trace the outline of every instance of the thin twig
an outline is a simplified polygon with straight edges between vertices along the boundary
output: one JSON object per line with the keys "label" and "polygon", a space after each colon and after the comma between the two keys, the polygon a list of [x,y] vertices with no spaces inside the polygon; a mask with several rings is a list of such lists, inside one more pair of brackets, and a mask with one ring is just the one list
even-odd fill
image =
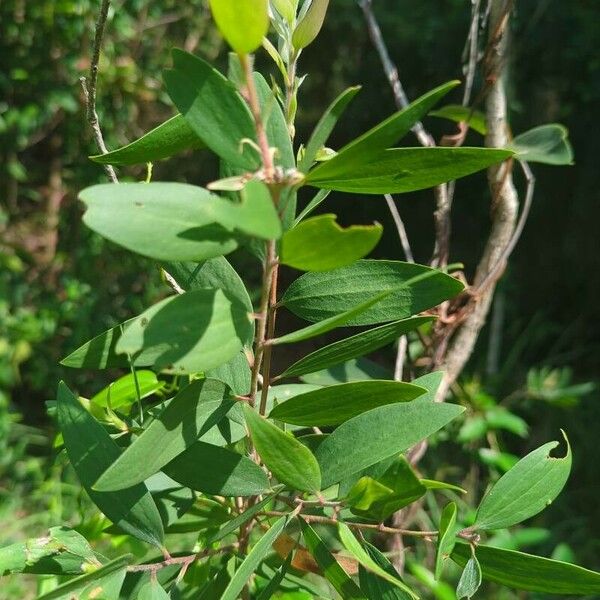
{"label": "thin twig", "polygon": [[176,565],[181,565],[185,568],[195,561],[205,558],[237,549],[237,544],[232,544],[216,549],[206,549],[195,554],[178,557],[170,557],[157,563],[142,564],[129,566],[127,569],[128,572],[150,572],[155,573],[159,570],[166,567]]}
{"label": "thin twig", "polygon": [[414,262],[414,258],[404,223],[393,198],[390,194],[385,194],[385,199],[395,224],[400,242],[406,259],[407,261],[412,263]]}
{"label": "thin twig", "polygon": [[[100,11],[96,24],[89,78],[89,82],[85,77],[81,77],[80,80],[86,103],[86,114],[88,122],[92,130],[96,144],[101,154],[106,154],[108,151],[106,147],[100,125],[96,107],[98,73],[100,56],[108,14],[110,7],[110,0],[102,0]],[[114,183],[118,183],[118,179],[115,171],[112,165],[104,165],[104,168],[110,180]]]}

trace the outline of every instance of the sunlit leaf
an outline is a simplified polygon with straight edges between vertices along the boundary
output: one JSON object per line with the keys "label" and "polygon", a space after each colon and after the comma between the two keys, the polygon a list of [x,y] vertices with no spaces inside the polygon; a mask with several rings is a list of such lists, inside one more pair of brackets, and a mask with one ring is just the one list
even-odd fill
{"label": "sunlit leaf", "polygon": [[450,502],[444,508],[440,517],[439,532],[437,543],[436,559],[435,566],[435,577],[438,581],[442,575],[445,563],[450,556],[456,542],[456,532],[457,506],[454,502]]}
{"label": "sunlit leaf", "polygon": [[261,46],[262,40],[267,33],[269,27],[268,0],[210,0],[210,5],[214,19],[221,33],[233,50],[239,53],[246,54],[251,53]]}
{"label": "sunlit leaf", "polygon": [[138,398],[138,391],[141,399],[145,398],[161,390],[165,386],[164,382],[158,380],[156,374],[151,371],[143,370],[137,370],[135,374],[128,374],[118,379],[93,396],[90,401],[98,406],[105,407],[109,406],[113,409],[126,407],[134,403]]}
{"label": "sunlit leaf", "polygon": [[330,0],[312,0],[308,9],[294,30],[292,38],[292,44],[295,49],[303,49],[312,43],[318,35],[323,25]]}
{"label": "sunlit leaf", "polygon": [[429,112],[429,116],[433,116],[447,119],[459,123],[467,123],[470,128],[483,135],[487,134],[487,128],[484,113],[462,105],[450,104]]}

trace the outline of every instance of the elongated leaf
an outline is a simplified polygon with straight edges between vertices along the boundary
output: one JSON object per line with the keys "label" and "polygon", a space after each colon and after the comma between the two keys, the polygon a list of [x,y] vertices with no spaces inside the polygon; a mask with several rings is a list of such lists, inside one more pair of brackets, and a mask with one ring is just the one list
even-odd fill
{"label": "elongated leaf", "polygon": [[454,502],[450,502],[443,509],[440,520],[437,547],[435,569],[435,579],[438,580],[441,578],[446,560],[449,558],[456,542],[456,530],[457,506]]}
{"label": "elongated leaf", "polygon": [[465,122],[472,129],[483,135],[487,134],[487,127],[485,119],[485,114],[481,112],[462,105],[451,104],[442,107],[433,111],[429,112],[429,116],[433,116],[450,120],[458,123]]}
{"label": "elongated leaf", "polygon": [[323,25],[330,0],[312,0],[312,1],[306,13],[300,21],[293,33],[292,40],[292,44],[295,49],[303,49],[312,43],[318,35]]}
{"label": "elongated leaf", "polygon": [[269,342],[274,345],[295,343],[309,339],[325,333],[343,325],[347,325],[357,317],[391,295],[394,290],[387,290],[346,311],[313,324],[296,331],[277,338],[274,338]]}
{"label": "elongated leaf", "polygon": [[567,451],[563,458],[551,457],[550,452],[558,446],[560,442],[550,442],[535,450],[522,459],[494,485],[483,499],[478,510],[474,528],[485,529],[502,529],[519,523],[541,512],[557,497],[565,485],[570,473],[572,458],[569,442],[565,435]]}
{"label": "elongated leaf", "polygon": [[209,0],[213,16],[221,33],[233,50],[239,53],[246,54],[253,52],[261,45],[263,38],[267,33],[269,27],[268,6],[268,0]]}
{"label": "elongated leaf", "polygon": [[262,591],[256,600],[270,600],[279,589],[279,587],[285,576],[288,570],[292,560],[293,552],[290,552],[287,558],[271,579],[266,587]]}
{"label": "elongated leaf", "polygon": [[[415,595],[411,592],[410,594],[400,589],[395,585],[369,571],[361,565],[359,567],[359,580],[361,588],[368,598],[368,600],[411,600]],[[390,575],[397,579],[401,578],[391,563],[376,547],[364,541],[364,549],[370,558],[382,569]]]}
{"label": "elongated leaf", "polygon": [[242,513],[238,515],[234,518],[228,521],[214,534],[209,539],[209,543],[214,543],[237,531],[242,526],[263,510],[264,507],[272,501],[276,494],[271,494],[255,504]]}
{"label": "elongated leaf", "polygon": [[67,574],[81,574],[87,570],[101,566],[99,561],[86,539],[76,532],[64,527],[52,527],[46,537],[31,539],[0,548],[0,577],[13,573],[50,574],[62,575]]}
{"label": "elongated leaf", "polygon": [[137,370],[135,376],[131,373],[120,378],[96,394],[91,398],[91,402],[99,406],[105,407],[109,406],[114,409],[128,406],[134,403],[138,398],[138,388],[141,399],[150,396],[164,387],[164,382],[159,381],[155,373],[145,370]]}
{"label": "elongated leaf", "polygon": [[272,410],[269,417],[287,423],[308,426],[329,426],[338,425],[360,414],[378,407],[413,400],[426,392],[425,388],[405,383],[393,381],[366,381],[348,383],[327,387],[299,395],[279,405]]}
{"label": "elongated leaf", "polygon": [[475,595],[481,584],[482,580],[482,574],[480,565],[476,557],[472,556],[466,564],[458,584],[456,592],[457,598],[459,600],[466,598],[469,600]]}
{"label": "elongated leaf", "polygon": [[307,273],[295,280],[286,291],[280,302],[297,315],[309,321],[314,322],[329,318],[349,310],[383,292],[394,290],[391,294],[369,310],[365,310],[358,316],[347,320],[347,325],[367,325],[406,318],[432,307],[456,295],[465,288],[457,279],[425,266],[397,261],[377,260],[361,260],[354,264],[325,274]]}
{"label": "elongated leaf", "polygon": [[98,492],[91,488],[98,478],[120,455],[119,448],[102,426],[87,412],[65,384],[61,382],[58,389],[58,420],[69,459],[82,485],[96,506],[114,523],[126,532],[154,545],[161,547],[164,534],[159,512],[147,489],[142,483],[117,492]]}
{"label": "elongated leaf", "polygon": [[71,600],[75,598],[79,600],[93,600],[97,598],[118,598],[120,590],[126,575],[126,569],[133,558],[129,555],[125,555],[110,562],[96,570],[68,581],[49,592],[38,597],[37,600]]}
{"label": "elongated leaf", "polygon": [[235,452],[199,441],[195,443],[162,468],[169,477],[194,490],[213,495],[224,496],[244,496],[259,495],[270,488],[269,481],[264,471],[250,459]]}
{"label": "elongated leaf", "polygon": [[191,509],[196,500],[196,495],[191,489],[183,487],[161,471],[144,481],[157,506],[167,534],[168,528],[182,519]]}
{"label": "elongated leaf", "polygon": [[303,157],[299,162],[298,167],[300,171],[305,172],[311,167],[319,150],[325,145],[336,124],[348,105],[360,90],[360,86],[355,86],[347,89],[338,96],[326,110],[314,130],[306,146]]}
{"label": "elongated leaf", "polygon": [[384,380],[393,380],[393,372],[365,358],[358,358],[346,362],[328,369],[301,376],[302,381],[311,384],[323,386],[354,381],[359,381],[375,379]]}
{"label": "elongated leaf", "polygon": [[164,71],[164,78],[169,95],[194,132],[202,139],[211,150],[229,163],[245,170],[255,171],[260,165],[259,155],[253,147],[242,140],[255,140],[255,128],[250,110],[231,82],[204,60],[180,50],[173,50],[174,69]]}
{"label": "elongated leaf", "polygon": [[197,290],[163,300],[144,312],[126,327],[115,348],[116,352],[132,356],[136,365],[138,356],[154,354],[153,368],[173,370],[178,373],[195,373],[214,368],[231,360],[253,336],[253,327],[245,307],[230,299],[220,290]]}
{"label": "elongated leaf", "polygon": [[327,579],[344,600],[367,600],[365,595],[349,576],[346,573],[335,559],[325,544],[310,525],[302,519],[299,519],[302,535],[308,549],[323,572],[323,576]]}
{"label": "elongated leaf", "polygon": [[271,549],[273,543],[284,529],[288,521],[288,517],[280,517],[254,546],[233,576],[225,591],[221,597],[221,600],[237,600],[240,593],[248,580]]}
{"label": "elongated leaf", "polygon": [[344,229],[336,223],[336,216],[331,214],[314,217],[301,222],[283,236],[281,244],[281,262],[297,269],[307,271],[327,271],[350,264],[370,253],[379,241],[384,229],[378,224],[371,226],[352,226]]}
{"label": "elongated leaf", "polygon": [[[553,595],[584,595],[597,596],[600,592],[600,574],[575,565],[511,550],[501,549],[483,545],[478,545],[476,552],[482,571],[483,579],[501,584],[514,589],[543,593]],[[451,555],[453,560],[463,568],[471,557],[471,550],[469,544],[457,543]]]}
{"label": "elongated leaf", "polygon": [[361,565],[379,577],[387,581],[408,594],[413,598],[417,599],[418,597],[406,584],[397,577],[391,574],[376,563],[364,549],[360,543],[356,538],[348,526],[344,523],[340,522],[338,528],[341,540],[346,549],[354,556]]}
{"label": "elongated leaf", "polygon": [[452,147],[427,147],[423,148],[395,148],[383,151],[369,162],[336,165],[336,170],[324,171],[320,169],[331,165],[335,159],[326,162],[307,176],[306,183],[318,188],[354,193],[377,194],[392,194],[409,192],[428,188],[472,174],[510,158],[514,153],[510,150],[485,148]]}
{"label": "elongated leaf", "polygon": [[432,480],[428,479],[420,479],[421,483],[429,490],[449,490],[454,491],[461,494],[468,494],[467,490],[464,489],[456,485],[441,481]]}
{"label": "elongated leaf", "polygon": [[215,288],[220,289],[225,292],[228,296],[237,300],[247,308],[248,312],[253,311],[252,303],[245,285],[237,272],[224,257],[217,257],[200,263],[188,262],[165,263],[165,268],[175,279],[180,287],[185,291],[193,291],[198,289]]}
{"label": "elongated leaf", "polygon": [[350,165],[364,164],[390,147],[410,131],[414,124],[423,118],[427,113],[439,100],[460,83],[459,81],[451,81],[436,88],[417,99],[406,108],[392,115],[368,131],[345,146],[330,160],[319,165],[309,173],[309,178],[326,178],[330,179],[341,172],[346,172]]}
{"label": "elongated leaf", "polygon": [[250,394],[251,384],[251,371],[246,354],[243,350],[237,354],[234,358],[220,366],[205,371],[206,377],[217,379],[229,386],[234,394],[244,396]]}
{"label": "elongated leaf", "polygon": [[433,321],[433,317],[414,317],[393,322],[358,334],[331,344],[316,351],[301,359],[285,370],[281,377],[293,377],[303,375],[331,367],[357,357],[365,355],[391,343],[400,337],[426,323]]}
{"label": "elongated leaf", "polygon": [[294,489],[311,492],[315,492],[320,489],[321,477],[318,463],[309,449],[291,435],[283,431],[262,417],[247,405],[244,405],[244,411],[248,428],[255,447],[262,460],[278,480]]}
{"label": "elongated leaf", "polygon": [[573,150],[568,138],[568,130],[560,124],[547,124],[532,129],[515,137],[508,147],[516,153],[516,157],[527,162],[534,162],[553,165],[573,165]]}
{"label": "elongated leaf", "polygon": [[151,577],[150,581],[149,581],[138,590],[137,600],[170,600],[171,596],[165,591],[156,578]]}
{"label": "elongated leaf", "polygon": [[427,393],[419,398],[419,402],[433,402],[435,401],[438,389],[444,377],[444,372],[440,371],[429,373],[413,380],[413,385],[418,385],[428,390]]}
{"label": "elongated leaf", "polygon": [[376,408],[351,419],[338,427],[318,448],[315,455],[321,468],[323,489],[367,467],[406,450],[411,446],[439,430],[465,410],[461,407],[456,405],[409,402]]}
{"label": "elongated leaf", "polygon": [[208,379],[193,382],[182,390],[147,428],[118,458],[102,475],[95,483],[94,488],[101,491],[123,489],[144,481],[201,439],[210,443],[231,443],[245,436],[245,429],[240,425],[225,418],[229,414],[233,415],[234,403],[226,386],[219,381]]}
{"label": "elongated leaf", "polygon": [[171,157],[181,152],[191,149],[199,149],[205,147],[204,143],[191,128],[182,115],[176,115],[144,135],[134,142],[105,154],[96,155],[89,157],[95,162],[102,164],[111,164],[117,166],[122,166],[148,163]]}
{"label": "elongated leaf", "polygon": [[329,196],[330,192],[329,190],[319,190],[294,221],[295,226],[308,216]]}

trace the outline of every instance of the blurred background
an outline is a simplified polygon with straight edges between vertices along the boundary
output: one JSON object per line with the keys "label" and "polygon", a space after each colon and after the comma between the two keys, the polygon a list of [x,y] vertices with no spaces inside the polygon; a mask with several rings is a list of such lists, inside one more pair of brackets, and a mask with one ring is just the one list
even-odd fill
{"label": "blurred background", "polygon": [[[515,134],[546,122],[561,122],[569,128],[576,159],[575,167],[534,167],[538,182],[532,214],[499,290],[491,319],[496,325],[483,330],[476,353],[461,378],[457,394],[470,408],[467,419],[446,440],[453,462],[466,466],[457,477],[486,479],[511,467],[516,456],[558,436],[560,426],[568,432],[576,459],[569,485],[557,502],[518,536],[496,542],[599,568],[600,542],[600,447],[598,443],[600,358],[600,180],[597,149],[600,90],[600,3],[596,0],[517,2],[509,74],[511,121]],[[97,2],[89,0],[5,0],[0,3],[0,519],[0,546],[28,535],[41,535],[47,526],[73,520],[82,498],[53,451],[54,425],[45,408],[61,378],[87,397],[107,382],[106,374],[69,371],[57,365],[61,357],[98,333],[140,312],[167,291],[155,267],[94,235],[82,225],[77,190],[106,178],[101,168],[86,159],[96,152],[85,119],[79,76],[87,74]],[[182,47],[226,66],[226,51],[212,26],[204,0],[116,0],[109,21],[100,70],[98,108],[108,148],[129,142],[174,113],[161,82],[161,70],[170,64],[170,48]],[[324,108],[345,87],[359,83],[363,88],[329,142],[334,149],[394,111],[393,98],[355,0],[332,0],[326,27],[301,58],[301,71],[310,74],[301,89],[297,141],[305,141]],[[447,80],[461,77],[461,57],[469,25],[469,0],[375,0],[375,12],[410,99]],[[459,182],[454,206],[451,261],[460,261],[472,273],[489,228],[489,203],[483,174]],[[402,259],[401,249],[383,198],[348,199],[341,194],[330,197],[322,210],[337,213],[344,224],[380,221],[387,230],[375,256]],[[433,194],[426,192],[398,197],[417,262],[429,262],[433,248]],[[199,152],[155,165],[153,178],[205,183],[217,173],[215,161]],[[258,275],[258,265],[235,255],[233,261],[251,283]],[[437,137],[454,131],[451,123],[430,117],[426,124]],[[143,177],[144,171],[129,169],[120,171],[122,179]],[[378,354],[380,364],[393,367],[393,351]],[[258,64],[276,74],[263,55]],[[15,594],[21,593],[19,581],[9,580]]]}

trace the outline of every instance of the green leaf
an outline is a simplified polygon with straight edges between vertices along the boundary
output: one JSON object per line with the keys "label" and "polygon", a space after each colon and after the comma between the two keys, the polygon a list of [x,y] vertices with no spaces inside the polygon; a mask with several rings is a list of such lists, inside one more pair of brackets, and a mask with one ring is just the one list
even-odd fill
{"label": "green leaf", "polygon": [[217,367],[205,371],[206,377],[217,379],[229,386],[234,394],[242,396],[249,394],[251,389],[251,371],[246,354],[242,351],[229,361]]}
{"label": "green leaf", "polygon": [[234,299],[245,306],[248,312],[253,312],[253,307],[248,292],[241,278],[225,257],[220,256],[200,263],[188,262],[165,263],[165,268],[175,279],[181,288],[186,291],[209,288],[220,289],[229,297]]}
{"label": "green leaf", "polygon": [[278,12],[288,23],[292,23],[296,16],[296,1],[288,0],[271,0],[272,5],[275,7]]}
{"label": "green leaf", "polygon": [[207,543],[214,543],[237,531],[242,526],[263,510],[266,505],[274,499],[275,493],[264,498],[243,512],[227,522],[214,534],[209,538]]}
{"label": "green leaf", "polygon": [[470,128],[483,135],[487,133],[486,117],[484,113],[462,105],[450,104],[433,111],[429,112],[429,116],[433,116],[450,120],[459,123],[467,123]]}
{"label": "green leaf", "polygon": [[246,435],[245,428],[241,425],[227,419],[227,415],[235,416],[236,403],[232,399],[226,386],[219,381],[208,379],[194,381],[177,394],[160,414],[147,428],[94,483],[94,488],[101,491],[123,489],[144,481],[199,440],[211,443],[231,443],[240,439]]}
{"label": "green leaf", "polygon": [[281,243],[281,262],[297,269],[307,271],[327,271],[348,265],[365,256],[371,252],[380,240],[383,230],[382,225],[340,227],[336,222],[336,216],[331,214],[317,216],[301,222],[283,236]]}
{"label": "green leaf", "polygon": [[310,553],[312,555],[322,571],[324,576],[331,584],[344,600],[367,600],[364,594],[354,582],[346,573],[335,559],[325,544],[309,524],[299,517],[300,526],[303,538]]}
{"label": "green leaf", "polygon": [[572,456],[567,436],[563,433],[567,447],[566,455],[562,458],[551,457],[550,452],[559,445],[559,442],[550,442],[535,450],[522,459],[504,475],[497,482],[484,497],[479,507],[473,529],[503,529],[521,522],[541,512],[556,498],[563,488],[569,476],[572,462]]}
{"label": "green leaf", "polygon": [[31,539],[0,548],[0,576],[5,576],[12,573],[48,574],[80,574],[92,568],[97,568],[101,564],[86,539],[76,532],[65,527],[54,527],[49,529],[47,536],[35,539]]}
{"label": "green leaf", "polygon": [[183,116],[179,114],[171,118],[132,143],[107,153],[89,157],[96,163],[120,166],[143,164],[167,158],[189,149],[199,149],[205,147],[204,143],[187,123]]}
{"label": "green leaf", "polygon": [[137,370],[135,376],[130,373],[118,379],[93,396],[90,401],[98,406],[105,407],[109,406],[113,409],[127,407],[137,401],[138,397],[138,385],[141,400],[161,390],[165,384],[157,379],[156,374],[151,371],[143,370]]}
{"label": "green leaf", "polygon": [[456,485],[445,482],[427,479],[420,479],[421,483],[429,490],[450,490],[462,494],[467,494],[468,492],[464,489]]}
{"label": "green leaf", "polygon": [[515,137],[508,147],[516,153],[516,158],[524,161],[555,165],[573,165],[573,150],[568,138],[568,130],[560,124],[547,124],[532,129]]}
{"label": "green leaf", "polygon": [[255,410],[244,404],[244,412],[252,440],[257,451],[264,463],[279,481],[294,489],[310,492],[316,492],[320,490],[321,477],[318,463],[309,449],[291,435],[283,431],[259,415]]}
{"label": "green leaf", "polygon": [[266,36],[269,27],[268,0],[210,0],[210,5],[214,19],[221,33],[232,49],[241,54],[247,54],[253,52],[261,46],[263,37]]}
{"label": "green leaf", "polygon": [[331,426],[338,425],[358,415],[378,407],[413,400],[427,391],[423,388],[407,383],[392,381],[364,381],[348,383],[326,387],[300,395],[280,404],[271,411],[269,417],[286,423],[307,426]]}
{"label": "green leaf", "polygon": [[325,274],[315,273],[306,273],[294,281],[286,291],[281,301],[283,305],[300,317],[312,322],[329,318],[349,310],[383,292],[393,291],[389,296],[356,317],[347,320],[347,325],[367,325],[406,318],[435,306],[461,292],[465,288],[458,280],[448,275],[425,266],[397,261],[379,260],[361,260],[354,264]]}
{"label": "green leaf", "polygon": [[290,552],[287,558],[271,579],[266,587],[262,591],[256,600],[270,600],[279,589],[279,587],[283,580],[290,566],[293,556],[293,552]]}
{"label": "green leaf", "polygon": [[137,595],[137,600],[170,600],[171,596],[164,590],[155,577],[151,577],[149,581],[140,588]]}
{"label": "green leaf", "polygon": [[214,445],[199,441],[195,443],[162,468],[163,472],[176,481],[194,490],[213,495],[222,496],[246,496],[259,495],[270,488],[269,481],[264,471],[250,459],[235,452]]}
{"label": "green leaf", "polygon": [[170,183],[157,183],[101,184],[87,188],[81,192],[79,197],[87,206],[83,219],[88,227],[111,241],[139,254],[164,261],[199,261],[229,253],[237,247],[239,233],[266,239],[275,239],[281,235],[281,224],[267,188],[260,181],[249,181],[242,193],[242,203],[235,203],[210,193],[203,188],[186,184]]}
{"label": "green leaf", "polygon": [[157,546],[161,547],[164,534],[159,512],[145,485],[141,484],[116,492],[98,492],[91,488],[98,478],[120,455],[120,449],[103,427],[88,413],[64,383],[60,382],[58,390],[57,406],[58,410],[58,421],[70,461],[82,485],[96,506],[116,525],[128,533]]}
{"label": "green leaf", "polygon": [[329,196],[330,192],[329,190],[319,190],[312,199],[301,212],[294,221],[294,225],[296,225],[306,218],[310,214]]}
{"label": "green leaf", "polygon": [[364,476],[360,478],[348,493],[346,501],[351,508],[352,513],[382,523],[395,512],[421,498],[426,492],[426,488],[416,476],[405,457],[401,456],[379,477]]}
{"label": "green leaf", "polygon": [[91,572],[72,579],[45,594],[40,596],[35,600],[74,600],[87,600],[115,598],[119,598],[119,593],[126,575],[126,569],[131,561],[131,555],[125,555],[114,560]]}
{"label": "green leaf", "polygon": [[443,573],[445,562],[450,556],[455,545],[456,541],[456,532],[457,506],[454,502],[450,502],[444,508],[440,518],[435,567],[435,579],[439,580]]}
{"label": "green leaf", "polygon": [[350,529],[345,523],[340,522],[338,526],[341,541],[344,546],[354,557],[365,568],[408,594],[413,598],[418,599],[418,596],[402,581],[397,577],[391,574],[386,570],[379,566],[363,548]]}
{"label": "green leaf", "polygon": [[456,594],[458,600],[465,598],[469,600],[474,596],[481,585],[482,579],[482,573],[481,568],[476,556],[472,556],[467,562],[457,586]]}
{"label": "green leaf", "polygon": [[440,429],[463,412],[464,408],[456,405],[423,403],[417,401],[380,407],[362,414],[340,425],[319,447],[316,452],[316,457],[321,468],[323,489],[367,467],[406,450],[416,443],[426,438]]}
{"label": "green leaf", "polygon": [[416,329],[422,325],[433,321],[434,317],[414,317],[386,324],[339,341],[324,347],[306,356],[287,368],[280,377],[293,377],[315,372],[347,361],[351,359],[365,355],[391,343],[407,333]]}
{"label": "green leaf", "polygon": [[354,193],[375,194],[392,194],[410,192],[428,188],[475,173],[514,156],[511,150],[487,148],[449,147],[425,147],[423,148],[395,148],[383,151],[369,160],[362,163],[340,164],[336,162],[335,169],[331,166],[335,159],[326,162],[309,173],[306,179],[306,183],[318,188]]}
{"label": "green leaf", "polygon": [[272,545],[287,525],[288,517],[281,517],[260,539],[254,546],[233,576],[225,591],[221,597],[221,600],[238,600],[240,593],[248,580],[265,557],[271,550]]}
{"label": "green leaf", "polygon": [[330,0],[312,0],[307,12],[297,25],[292,36],[292,45],[297,50],[303,49],[312,43],[318,35],[323,25]]}
{"label": "green leaf", "polygon": [[374,296],[362,303],[353,307],[346,311],[280,337],[271,339],[270,343],[275,345],[295,343],[309,339],[325,333],[343,325],[347,325],[352,320],[383,300],[392,294],[393,290],[388,290]]}
{"label": "green leaf", "polygon": [[182,519],[192,508],[196,500],[196,495],[191,489],[180,486],[178,483],[160,471],[145,481],[145,484],[150,492],[158,508],[166,533],[169,533],[168,528]]}
{"label": "green leaf", "polygon": [[383,380],[393,380],[393,372],[381,366],[376,363],[365,358],[358,358],[346,362],[331,368],[302,376],[301,378],[303,382],[322,386],[348,382],[376,379]]}
{"label": "green leaf", "polygon": [[428,373],[413,380],[412,384],[425,388],[427,393],[419,398],[419,402],[433,402],[435,401],[438,389],[441,384],[444,377],[444,371],[435,371],[437,372]]}
{"label": "green leaf", "polygon": [[[410,600],[415,597],[412,591],[408,593],[400,589],[395,585],[375,575],[360,565],[359,568],[359,580],[361,588],[365,593],[369,600]],[[364,549],[371,559],[374,562],[382,569],[395,578],[400,580],[400,577],[393,566],[385,556],[374,546],[364,541]]]}
{"label": "green leaf", "polygon": [[319,165],[309,173],[309,177],[318,179],[322,177],[330,178],[340,172],[345,172],[352,166],[360,165],[371,160],[393,145],[408,133],[415,123],[421,120],[437,102],[460,83],[459,81],[451,81],[434,89],[419,98],[406,108],[392,115],[342,148],[332,159]]}
{"label": "green leaf", "polygon": [[154,369],[169,369],[181,374],[198,372],[214,368],[231,360],[253,336],[253,326],[246,308],[228,297],[220,290],[196,290],[180,295],[167,298],[148,309],[126,327],[115,348],[116,352],[132,356],[134,364],[138,365],[138,353],[148,359],[152,356]]}
{"label": "green leaf", "polygon": [[[507,550],[481,545],[477,545],[476,554],[482,569],[483,579],[489,581],[498,583],[514,589],[557,595],[584,595],[597,596],[600,592],[600,574],[575,565],[511,550]],[[471,556],[471,550],[469,544],[457,543],[452,554],[452,558],[459,566],[465,566]]]}
{"label": "green leaf", "polygon": [[298,164],[298,169],[304,173],[312,166],[319,151],[326,143],[336,124],[348,105],[360,90],[360,86],[355,86],[347,89],[338,96],[326,110],[314,130],[305,148],[303,157]]}
{"label": "green leaf", "polygon": [[232,83],[205,61],[191,54],[178,50],[173,50],[174,69],[165,71],[164,78],[169,95],[190,126],[212,151],[232,165],[248,171],[254,171],[260,167],[260,159],[257,151],[243,140],[255,140],[255,131],[253,119],[249,108]]}

